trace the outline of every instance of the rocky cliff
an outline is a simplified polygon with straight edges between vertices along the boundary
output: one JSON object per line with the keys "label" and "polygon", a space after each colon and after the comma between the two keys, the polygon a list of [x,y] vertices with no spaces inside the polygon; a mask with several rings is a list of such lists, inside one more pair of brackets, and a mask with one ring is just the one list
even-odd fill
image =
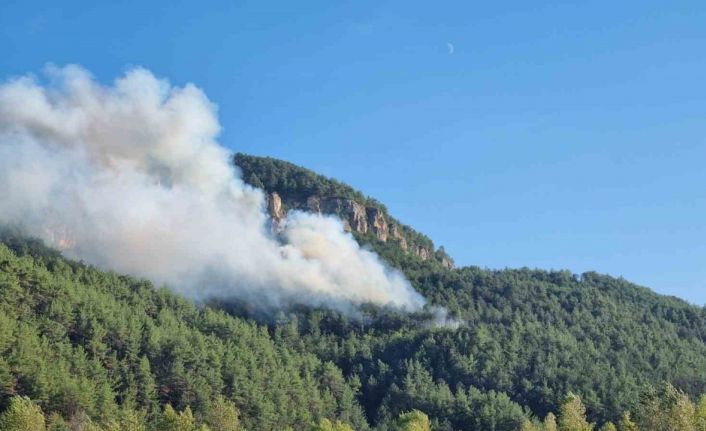
{"label": "rocky cliff", "polygon": [[[340,197],[311,195],[304,201],[293,201],[288,209],[294,209],[321,214],[336,215],[341,219],[347,231],[362,234],[369,234],[379,241],[384,242],[394,242],[405,252],[412,253],[422,260],[427,260],[437,255],[441,249],[435,252],[429,247],[420,244],[410,248],[407,239],[400,228],[397,222],[388,223],[386,215],[379,207],[367,207],[363,204],[352,199]],[[277,226],[286,216],[282,203],[282,198],[277,191],[268,192],[268,212]],[[438,259],[442,265],[448,268],[453,268],[453,261],[446,254]]]}
{"label": "rocky cliff", "polygon": [[322,176],[293,164],[275,159],[238,154],[233,160],[241,171],[246,182],[265,191],[268,199],[268,211],[277,226],[284,218],[289,210],[301,210],[321,214],[337,215],[343,222],[345,229],[356,234],[358,241],[376,241],[396,245],[402,252],[416,257],[424,261],[431,260],[437,261],[446,268],[453,268],[453,261],[445,252],[442,247],[436,250],[433,243],[430,239],[391,217],[383,205],[346,185]]}

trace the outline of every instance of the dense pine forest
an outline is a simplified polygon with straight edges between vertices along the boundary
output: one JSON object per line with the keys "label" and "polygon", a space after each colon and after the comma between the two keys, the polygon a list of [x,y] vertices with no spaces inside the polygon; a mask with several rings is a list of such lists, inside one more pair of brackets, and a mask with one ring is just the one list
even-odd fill
{"label": "dense pine forest", "polygon": [[[451,268],[443,248],[436,249],[430,239],[393,219],[383,205],[348,186],[286,162],[240,154],[234,159],[248,184],[279,195],[286,208],[302,208],[309,197],[345,197],[384,214],[388,223],[398,225],[408,247],[415,244],[432,252],[427,256],[412,252],[394,241],[382,241],[372,232],[351,232],[358,241],[378,253],[388,264],[401,270],[430,304],[422,312],[408,313],[368,306],[353,316],[326,309],[291,308],[269,315],[251,311],[247,304],[217,301],[195,304],[148,282],[70,261],[36,241],[5,230],[0,250],[0,430],[140,430],[238,430],[520,430],[706,430],[706,352],[706,311],[676,298],[662,296],[627,281],[595,273],[517,269],[493,270],[476,267]],[[442,307],[449,311],[442,321],[437,318]]]}

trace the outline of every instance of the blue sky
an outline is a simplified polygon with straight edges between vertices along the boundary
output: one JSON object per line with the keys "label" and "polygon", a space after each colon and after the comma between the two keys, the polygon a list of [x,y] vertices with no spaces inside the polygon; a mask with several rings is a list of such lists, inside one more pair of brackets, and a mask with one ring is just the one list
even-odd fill
{"label": "blue sky", "polygon": [[386,203],[393,214],[445,246],[458,263],[498,268],[523,266],[609,273],[701,305],[706,299],[706,2],[605,1],[581,2],[417,2],[405,1],[313,2],[57,1],[5,0],[0,5],[0,77],[4,79],[29,72],[40,74],[46,63],[83,65],[106,83],[132,66],[143,66],[178,85],[195,82],[219,108],[223,144],[235,150],[286,159],[342,180]]}

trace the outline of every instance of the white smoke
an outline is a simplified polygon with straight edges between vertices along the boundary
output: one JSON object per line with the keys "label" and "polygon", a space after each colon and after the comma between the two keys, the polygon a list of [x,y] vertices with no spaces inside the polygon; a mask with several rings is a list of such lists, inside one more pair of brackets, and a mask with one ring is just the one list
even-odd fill
{"label": "white smoke", "polygon": [[33,77],[23,77],[0,84],[0,223],[20,225],[31,234],[63,249],[67,255],[101,267],[148,278],[194,299],[237,298],[269,308],[297,303],[334,306],[344,310],[355,304],[371,303],[415,310],[424,302],[399,272],[386,268],[374,253],[361,249],[337,219],[304,213],[289,214],[280,242],[268,232],[263,193],[242,183],[231,164],[229,152],[215,141],[220,130],[215,107],[196,86],[173,87],[144,69],[133,69],[109,86],[101,86],[81,67],[49,68],[47,84]]}

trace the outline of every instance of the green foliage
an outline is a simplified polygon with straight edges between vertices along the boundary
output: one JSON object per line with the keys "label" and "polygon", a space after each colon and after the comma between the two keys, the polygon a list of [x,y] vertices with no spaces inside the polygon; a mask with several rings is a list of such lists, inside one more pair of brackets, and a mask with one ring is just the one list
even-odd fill
{"label": "green foliage", "polygon": [[68,428],[72,431],[76,430],[85,431],[103,431],[100,425],[93,421],[84,411],[79,411],[72,415],[72,416],[68,422]]}
{"label": "green foliage", "polygon": [[586,410],[579,396],[572,393],[570,393],[560,407],[558,422],[559,431],[589,431],[593,430],[593,425],[588,423],[586,419]]}
{"label": "green foliage", "polygon": [[47,424],[46,429],[49,431],[71,431],[69,425],[66,421],[60,414],[56,412],[52,412],[47,419]]}
{"label": "green foliage", "polygon": [[146,419],[144,415],[139,412],[130,410],[123,410],[120,415],[120,417],[109,422],[105,429],[107,431],[147,431]]}
{"label": "green foliage", "polygon": [[531,419],[525,418],[520,425],[519,430],[520,431],[538,431],[538,430],[537,426],[530,420]]}
{"label": "green foliage", "polygon": [[632,421],[630,412],[625,411],[622,415],[618,423],[618,431],[638,431],[637,425]]}
{"label": "green foliage", "polygon": [[[388,393],[402,388],[405,376],[400,372],[380,374],[373,370],[378,360],[394,370],[405,370],[405,363],[416,359],[435,381],[441,380],[454,395],[462,387],[508,395],[513,401],[541,417],[558,409],[564,394],[571,390],[583,393],[589,419],[600,423],[618,420],[622,412],[632,408],[644,386],[662,381],[671,382],[691,396],[706,392],[706,310],[692,306],[676,298],[661,296],[623,280],[593,273],[577,275],[567,271],[549,271],[518,269],[494,271],[471,266],[448,271],[435,259],[424,261],[403,251],[395,241],[380,242],[371,234],[353,233],[358,241],[369,246],[393,266],[402,270],[414,287],[432,303],[448,308],[453,316],[465,323],[455,332],[432,335],[412,319],[400,318],[389,331],[369,330],[345,326],[329,333],[317,329],[299,328],[305,344],[320,357],[332,361],[348,375],[356,375],[361,383],[361,402],[368,417],[377,422],[396,407],[385,405]],[[303,207],[307,197],[313,194],[343,196],[373,204],[353,189],[286,162],[238,154],[235,159],[247,182],[256,177],[266,191],[277,191],[290,207]],[[351,355],[339,348],[343,343],[361,350]],[[433,419],[437,413],[427,411]]]}
{"label": "green foliage", "polygon": [[[706,395],[701,395],[698,402],[694,404],[687,394],[668,383],[655,387],[649,386],[643,392],[640,397],[637,415],[637,421],[633,421],[630,412],[624,411],[616,425],[609,421],[601,427],[599,431],[637,431],[641,430],[658,431],[691,431],[703,429],[703,414],[705,405]],[[585,418],[585,408],[578,396],[570,393],[561,407],[558,430],[563,431],[581,431],[593,429],[593,425],[588,424]],[[553,431],[557,430],[553,415],[549,413],[541,429],[545,431]],[[525,421],[519,430],[531,430],[529,421]]]}
{"label": "green foliage", "polygon": [[[662,429],[706,430],[706,399],[693,404],[690,399],[706,391],[706,311],[674,298],[660,296],[624,280],[593,273],[520,269],[493,270],[471,267],[450,270],[442,266],[443,249],[426,261],[403,251],[395,241],[380,242],[372,234],[353,234],[404,274],[432,305],[444,306],[461,324],[457,327],[433,327],[433,309],[411,314],[363,306],[359,319],[322,309],[285,309],[274,318],[247,315],[247,304],[195,305],[149,283],[69,261],[35,241],[6,235],[0,248],[0,411],[8,411],[14,395],[28,396],[47,413],[47,429],[59,431],[77,427],[133,430],[154,429],[163,421],[167,405],[173,406],[171,419],[188,422],[187,407],[191,410],[192,428],[266,430],[349,424],[352,429],[396,430],[399,415],[412,410],[424,411],[435,431],[468,430],[515,431],[521,427],[555,431],[573,423],[583,431],[592,422],[615,422],[619,431]],[[302,207],[310,195],[347,197],[379,209],[392,221],[383,206],[349,187],[282,161],[239,155],[235,158],[249,184],[280,193],[288,208]],[[431,240],[401,225],[404,236],[432,250]],[[582,403],[563,408],[564,395],[572,390],[583,395]],[[664,381],[672,385],[644,392],[642,388]],[[633,409],[636,423],[622,413]],[[560,428],[551,412],[561,412]]]}
{"label": "green foliage", "polygon": [[[389,225],[395,225],[400,235],[404,237],[409,249],[423,247],[431,253],[431,257],[438,263],[443,259],[451,260],[442,247],[434,253],[434,243],[426,236],[392,218],[383,204],[373,198],[367,197],[353,188],[334,179],[325,177],[314,172],[288,162],[267,157],[258,157],[239,153],[234,156],[234,163],[240,170],[244,181],[253,186],[271,192],[276,192],[281,197],[284,209],[307,209],[306,202],[309,197],[330,197],[350,199],[368,208],[374,208],[380,210],[385,217]],[[380,243],[372,233],[367,234],[356,234],[356,239],[360,242],[366,244]],[[398,253],[405,254],[395,241],[388,242]],[[406,255],[413,260],[419,260],[416,256],[412,254]]]}
{"label": "green foliage", "polygon": [[5,431],[45,431],[45,418],[42,410],[27,397],[16,396],[12,398],[6,411],[0,415],[0,430]]}
{"label": "green foliage", "polygon": [[207,419],[207,423],[213,431],[238,431],[240,427],[239,413],[234,402],[228,400],[221,396],[216,399],[212,405]]}
{"label": "green foliage", "polygon": [[542,424],[542,431],[556,431],[558,430],[558,426],[557,422],[556,417],[552,412],[549,412],[545,417],[545,418]]}
{"label": "green foliage", "polygon": [[157,431],[196,431],[196,425],[191,409],[187,406],[184,411],[178,412],[173,409],[171,405],[168,404],[165,408],[162,416],[158,422]]}
{"label": "green foliage", "polygon": [[428,416],[419,410],[412,410],[412,411],[400,414],[397,423],[398,431],[431,431],[431,425]]}
{"label": "green foliage", "polygon": [[267,157],[257,157],[239,153],[234,156],[234,163],[241,171],[243,179],[253,186],[278,193],[285,204],[305,201],[311,195],[349,198],[369,206],[382,206],[380,204],[352,188],[334,179],[326,177],[288,162]]}
{"label": "green foliage", "polygon": [[706,431],[706,395],[701,395],[698,400],[695,406],[694,417],[694,425],[696,431]]}
{"label": "green foliage", "polygon": [[340,421],[333,422],[327,419],[324,419],[319,422],[319,424],[312,427],[310,431],[353,431],[353,429],[348,425]]}
{"label": "green foliage", "polygon": [[[186,408],[192,409],[196,427],[206,423],[214,428],[242,425],[249,430],[285,429],[289,425],[299,430],[320,419],[344,420],[360,429],[368,428],[354,391],[335,364],[319,360],[314,354],[298,351],[274,340],[267,327],[208,308],[200,308],[164,290],[155,290],[149,283],[71,262],[47,251],[40,244],[14,239],[14,251],[0,243],[0,412],[9,408],[13,393],[28,396],[49,414],[58,413],[70,427],[72,421],[83,426],[127,426],[126,410],[143,416],[149,430],[161,419],[161,406],[172,405],[187,419]],[[53,430],[65,426],[53,415]]]}
{"label": "green foliage", "polygon": [[696,426],[700,422],[696,416],[696,410],[694,404],[689,398],[687,394],[668,383],[655,388],[650,388],[641,395],[640,399],[638,423],[641,429],[660,431],[694,431]]}

